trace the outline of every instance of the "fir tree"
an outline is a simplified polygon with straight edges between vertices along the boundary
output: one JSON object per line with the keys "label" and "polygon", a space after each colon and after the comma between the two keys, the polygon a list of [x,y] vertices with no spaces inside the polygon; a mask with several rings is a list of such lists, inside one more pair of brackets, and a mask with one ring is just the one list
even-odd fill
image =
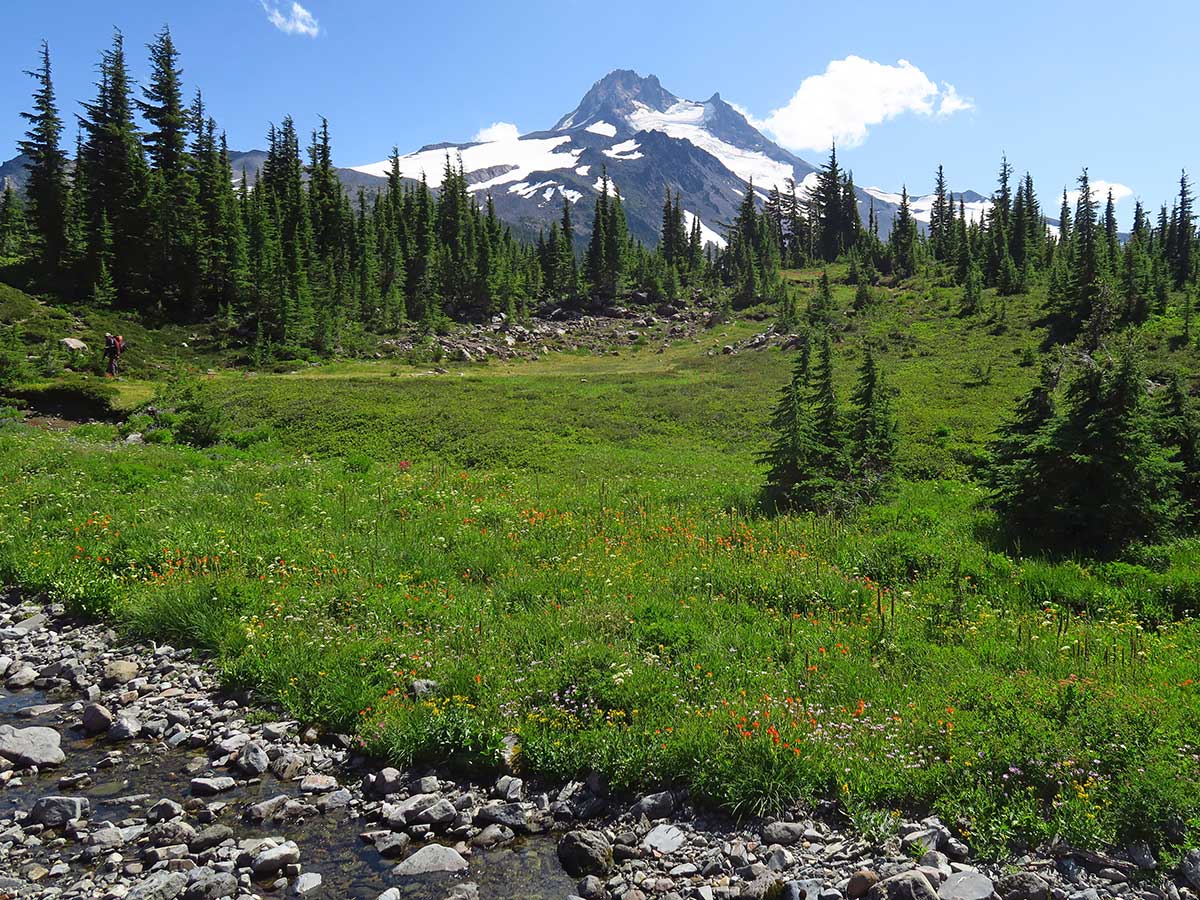
{"label": "fir tree", "polygon": [[41,47],[41,64],[37,70],[25,72],[36,81],[32,111],[20,113],[30,126],[17,148],[28,158],[28,180],[26,191],[36,259],[44,278],[62,280],[64,259],[67,253],[67,195],[66,156],[60,146],[62,123],[56,103],[48,44],[43,41]]}

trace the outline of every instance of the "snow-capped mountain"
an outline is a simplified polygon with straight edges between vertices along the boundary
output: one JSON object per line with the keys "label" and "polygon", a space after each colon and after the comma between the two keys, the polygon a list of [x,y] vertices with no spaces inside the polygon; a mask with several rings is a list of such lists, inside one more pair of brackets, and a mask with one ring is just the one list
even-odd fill
{"label": "snow-capped mountain", "polygon": [[[665,89],[654,75],[643,77],[630,70],[615,70],[596,83],[574,109],[548,130],[465,144],[433,144],[399,158],[401,175],[412,179],[426,178],[432,188],[440,184],[448,155],[455,166],[460,155],[472,193],[492,196],[500,216],[530,234],[560,217],[563,198],[570,199],[578,237],[585,237],[604,170],[622,194],[632,235],[649,244],[657,242],[664,191],[680,192],[689,219],[699,217],[705,238],[721,246],[726,225],[732,220],[750,182],[761,199],[776,185],[783,191],[791,179],[802,189],[814,183],[816,167],[769,140],[717,94],[705,101],[682,100]],[[875,197],[876,213],[885,232],[898,201]],[[390,165],[387,160],[353,168],[358,174],[384,176]],[[859,190],[860,204],[864,221],[873,196]]]}
{"label": "snow-capped mountain", "polygon": [[[667,91],[654,75],[644,77],[630,70],[615,70],[593,85],[577,106],[547,130],[469,143],[435,143],[399,158],[401,176],[417,181],[423,177],[435,191],[441,183],[447,159],[457,167],[460,156],[470,189],[480,202],[490,193],[501,218],[514,226],[520,236],[530,237],[560,218],[564,198],[571,202],[577,241],[586,240],[604,171],[622,195],[632,236],[648,244],[657,243],[664,192],[680,193],[689,225],[698,217],[705,240],[723,246],[725,233],[751,182],[760,201],[776,186],[785,191],[792,180],[800,191],[816,183],[816,167],[771,141],[717,93],[705,101],[684,100]],[[857,188],[860,213],[865,224],[871,204],[885,238],[901,195],[876,188]],[[351,194],[362,188],[370,194],[382,189],[391,163],[382,161],[336,171]],[[266,156],[261,150],[230,153],[234,179],[239,182],[243,170],[252,184]],[[18,158],[0,166],[0,173],[21,190],[24,180],[24,159]],[[969,191],[963,195],[969,217],[979,219],[991,201]],[[909,198],[916,220],[928,223],[932,196]]]}

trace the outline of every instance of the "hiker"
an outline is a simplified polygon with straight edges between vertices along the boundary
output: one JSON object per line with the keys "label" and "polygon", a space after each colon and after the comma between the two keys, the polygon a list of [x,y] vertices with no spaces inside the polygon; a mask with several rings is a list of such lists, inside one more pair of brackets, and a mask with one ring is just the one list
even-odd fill
{"label": "hiker", "polygon": [[118,360],[124,349],[124,341],[121,335],[114,336],[110,333],[106,333],[103,354],[106,361],[106,377],[116,377],[118,369]]}

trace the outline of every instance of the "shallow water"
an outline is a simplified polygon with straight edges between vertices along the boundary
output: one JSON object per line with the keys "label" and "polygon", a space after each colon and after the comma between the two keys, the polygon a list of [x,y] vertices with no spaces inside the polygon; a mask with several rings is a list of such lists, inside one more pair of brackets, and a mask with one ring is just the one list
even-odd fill
{"label": "shallow water", "polygon": [[[303,869],[322,874],[322,887],[307,896],[316,900],[372,900],[389,887],[398,887],[404,900],[442,900],[456,882],[475,881],[482,900],[558,900],[574,892],[574,884],[557,863],[554,839],[535,835],[502,849],[474,852],[467,875],[457,878],[446,875],[401,879],[389,875],[396,861],[386,861],[358,836],[372,825],[342,812],[314,816],[303,822],[283,826],[247,824],[239,819],[243,805],[281,794],[298,794],[297,784],[281,782],[268,774],[259,781],[212,798],[228,804],[217,820],[232,827],[238,839],[259,836],[275,836],[293,840],[300,846]],[[182,803],[190,797],[189,782],[198,773],[193,766],[208,760],[204,753],[152,745],[135,752],[130,742],[114,743],[86,737],[59,722],[54,712],[35,717],[17,716],[19,710],[61,700],[36,690],[13,692],[0,688],[0,723],[21,727],[50,725],[59,729],[67,763],[0,791],[0,805],[27,808],[42,795],[57,794],[88,797],[92,804],[92,823],[144,814],[145,809],[165,796]],[[72,789],[59,788],[59,778],[99,766],[114,751],[122,751],[123,761],[94,772],[93,783]],[[259,885],[257,894],[275,897],[287,896],[290,890],[271,891],[267,885]],[[59,881],[64,887],[79,878],[78,862],[72,862],[72,872]]]}

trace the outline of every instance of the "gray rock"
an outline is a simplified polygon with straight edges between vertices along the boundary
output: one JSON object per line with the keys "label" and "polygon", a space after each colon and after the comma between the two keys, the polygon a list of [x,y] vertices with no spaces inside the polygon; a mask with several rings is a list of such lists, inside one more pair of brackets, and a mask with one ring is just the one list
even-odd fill
{"label": "gray rock", "polygon": [[532,829],[529,813],[518,803],[488,804],[477,810],[473,820],[478,824],[501,824],[518,833],[530,833]]}
{"label": "gray rock", "polygon": [[31,822],[51,828],[61,828],[72,820],[86,818],[90,813],[90,803],[87,798],[55,796],[49,796],[38,799],[30,810],[29,817]]}
{"label": "gray rock", "polygon": [[158,871],[133,886],[126,896],[125,900],[173,900],[181,894],[187,885],[187,876],[180,872]]}
{"label": "gray rock", "polygon": [[292,896],[303,897],[307,896],[317,890],[321,885],[323,880],[321,874],[314,872],[305,872],[300,875],[293,884],[292,891]]}
{"label": "gray rock", "polygon": [[941,838],[939,831],[935,828],[919,828],[902,837],[901,842],[901,849],[907,854],[923,855],[925,852],[938,850]]}
{"label": "gray rock", "polygon": [[1141,869],[1147,871],[1152,871],[1156,869],[1158,864],[1149,845],[1143,842],[1134,842],[1129,845],[1127,852],[1130,860]]}
{"label": "gray rock", "polygon": [[375,841],[375,847],[382,857],[390,859],[401,857],[411,843],[409,836],[402,832],[391,832]]}
{"label": "gray rock", "polygon": [[742,886],[738,897],[748,900],[775,900],[781,891],[782,883],[778,875],[771,873],[763,873]]}
{"label": "gray rock", "polygon": [[667,824],[660,824],[651,830],[643,840],[643,847],[648,850],[665,855],[669,855],[679,849],[686,841],[685,835],[677,827]]}
{"label": "gray rock", "polygon": [[503,845],[515,841],[515,832],[506,826],[498,823],[488,825],[480,832],[469,840],[469,844],[473,847],[486,849]]}
{"label": "gray rock", "polygon": [[405,782],[404,777],[400,771],[391,767],[386,767],[369,779],[369,789],[372,794],[382,797],[402,791]]}
{"label": "gray rock", "polygon": [[238,896],[238,883],[236,877],[231,873],[210,871],[196,878],[186,888],[183,894],[183,900],[224,900]]}
{"label": "gray rock", "polygon": [[36,670],[29,666],[22,666],[9,676],[6,682],[6,687],[12,690],[19,690],[29,687],[38,677]]}
{"label": "gray rock", "polygon": [[823,882],[816,879],[807,879],[805,880],[797,880],[788,882],[784,885],[780,900],[819,900],[824,890]]}
{"label": "gray rock", "polygon": [[266,772],[269,767],[270,763],[266,750],[260,743],[252,741],[245,744],[238,753],[236,760],[237,767],[248,775],[257,776]]}
{"label": "gray rock", "polygon": [[457,885],[447,894],[445,900],[479,900],[479,890],[476,884],[470,882]]}
{"label": "gray rock", "polygon": [[59,733],[51,728],[36,726],[20,729],[4,724],[0,728],[0,756],[18,766],[60,766],[65,760],[65,755],[60,747],[61,739]]}
{"label": "gray rock", "polygon": [[454,849],[436,844],[429,844],[419,849],[392,870],[393,874],[399,876],[410,876],[437,873],[455,873],[465,871],[468,867],[467,861]]}
{"label": "gray rock", "polygon": [[594,875],[588,875],[581,879],[576,887],[577,894],[585,900],[606,900],[607,894],[604,881]]}
{"label": "gray rock", "polygon": [[1039,876],[1031,872],[1017,872],[1000,877],[995,883],[996,892],[1002,900],[1048,900],[1049,894],[1049,884]]}
{"label": "gray rock", "polygon": [[84,730],[92,734],[102,733],[108,730],[114,722],[114,716],[108,708],[98,703],[88,703],[82,711],[81,720]]}
{"label": "gray rock", "polygon": [[10,630],[20,635],[25,635],[42,628],[48,622],[48,617],[42,613],[38,613],[23,620],[12,626]]}
{"label": "gray rock", "polygon": [[114,740],[128,740],[138,737],[142,731],[142,725],[139,719],[130,715],[120,715],[108,731],[108,736]]}
{"label": "gray rock", "polygon": [[442,798],[419,812],[416,817],[416,822],[420,824],[427,824],[432,826],[436,829],[449,825],[456,817],[457,811],[450,801]]}
{"label": "gray rock", "polygon": [[228,776],[219,776],[215,777],[203,777],[193,778],[190,783],[192,794],[199,797],[206,796],[212,796],[233,789],[236,785],[235,779]]}
{"label": "gray rock", "polygon": [[943,900],[989,900],[995,891],[995,887],[991,879],[978,872],[968,872],[964,871],[950,875],[938,889],[938,896]]}
{"label": "gray rock", "polygon": [[337,780],[334,776],[319,774],[311,774],[304,777],[301,781],[300,786],[300,790],[305,793],[325,793],[336,790],[338,786]]}
{"label": "gray rock", "polygon": [[937,900],[937,894],[925,875],[917,871],[906,871],[888,877],[871,887],[867,894],[868,900]]}
{"label": "gray rock", "polygon": [[125,685],[137,675],[139,670],[138,665],[134,662],[126,660],[112,660],[105,664],[102,677],[102,683],[109,687]]}
{"label": "gray rock", "polygon": [[147,818],[151,824],[182,816],[184,811],[181,805],[172,800],[164,798],[155,803],[148,811]]}
{"label": "gray rock", "polygon": [[1191,888],[1196,892],[1200,892],[1200,849],[1193,849],[1188,851],[1180,864],[1180,872]]}
{"label": "gray rock", "polygon": [[762,841],[767,844],[778,844],[784,846],[791,846],[801,841],[807,826],[800,823],[784,822],[772,822],[762,828]]}
{"label": "gray rock", "polygon": [[200,853],[217,846],[235,835],[231,827],[221,824],[214,824],[200,831],[188,842],[189,848],[193,853]]}
{"label": "gray rock", "polygon": [[633,805],[630,812],[635,818],[644,815],[650,820],[667,818],[673,813],[675,806],[674,796],[671,792],[665,791],[644,796]]}
{"label": "gray rock", "polygon": [[440,688],[439,684],[433,680],[423,679],[418,679],[411,682],[408,686],[408,692],[413,696],[417,698],[422,698],[435,695],[439,692]]}
{"label": "gray rock", "polygon": [[560,839],[557,849],[558,858],[564,869],[571,877],[578,878],[587,875],[606,876],[611,871],[613,860],[612,847],[604,834],[598,831],[580,829],[568,832]]}
{"label": "gray rock", "polygon": [[261,850],[253,859],[250,865],[251,870],[256,877],[262,877],[275,874],[288,865],[298,863],[300,858],[299,847],[292,841],[286,841],[281,844]]}

